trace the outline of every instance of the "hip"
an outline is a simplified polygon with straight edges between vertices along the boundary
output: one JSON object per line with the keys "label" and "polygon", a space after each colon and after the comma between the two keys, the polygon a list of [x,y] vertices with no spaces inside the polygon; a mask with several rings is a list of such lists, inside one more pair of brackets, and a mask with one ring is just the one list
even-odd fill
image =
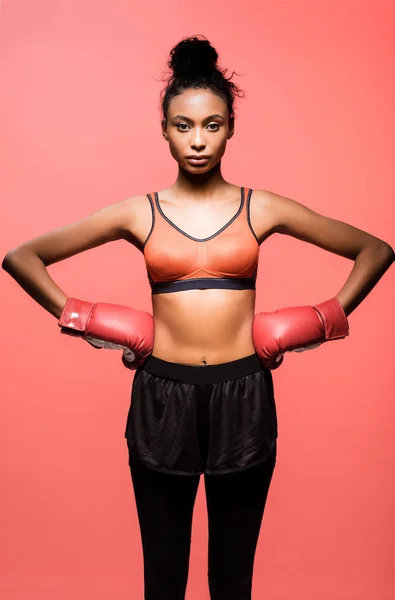
{"label": "hip", "polygon": [[131,402],[125,432],[130,450],[153,468],[189,474],[203,472],[212,473],[228,472],[245,468],[265,459],[273,450],[277,436],[277,417],[272,376],[271,372],[261,364],[257,355],[254,353],[236,360],[212,365],[189,365],[166,361],[153,355],[136,371],[133,383]]}

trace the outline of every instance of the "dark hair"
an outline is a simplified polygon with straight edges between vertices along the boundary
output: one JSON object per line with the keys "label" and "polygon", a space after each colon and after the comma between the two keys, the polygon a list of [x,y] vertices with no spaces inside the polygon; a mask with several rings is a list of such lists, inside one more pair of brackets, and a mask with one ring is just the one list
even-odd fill
{"label": "dark hair", "polygon": [[185,38],[172,48],[167,66],[171,69],[172,73],[167,79],[167,86],[161,93],[161,102],[162,118],[166,120],[169,104],[172,98],[178,95],[188,88],[197,88],[209,89],[225,101],[228,109],[229,119],[234,118],[234,96],[246,96],[234,82],[230,81],[234,73],[227,79],[224,75],[227,69],[222,69],[217,66],[218,55],[215,49],[205,37],[202,41],[195,36]]}

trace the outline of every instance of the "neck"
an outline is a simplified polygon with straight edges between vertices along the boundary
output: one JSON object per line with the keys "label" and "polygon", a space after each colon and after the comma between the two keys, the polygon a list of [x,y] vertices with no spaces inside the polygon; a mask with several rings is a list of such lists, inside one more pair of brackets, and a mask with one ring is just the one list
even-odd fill
{"label": "neck", "polygon": [[227,188],[231,185],[223,178],[221,171],[221,160],[209,171],[201,174],[192,173],[179,166],[178,176],[172,187],[177,194],[184,195],[188,195],[192,198],[207,200],[217,195],[226,188]]}

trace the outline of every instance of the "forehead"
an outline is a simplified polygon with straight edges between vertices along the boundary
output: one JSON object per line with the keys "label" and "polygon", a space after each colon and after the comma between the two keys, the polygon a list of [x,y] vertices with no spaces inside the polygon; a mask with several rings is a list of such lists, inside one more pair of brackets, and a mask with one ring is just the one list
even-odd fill
{"label": "forehead", "polygon": [[169,104],[168,113],[169,118],[171,118],[177,114],[182,114],[197,118],[203,118],[208,114],[218,113],[226,117],[227,113],[227,107],[225,102],[216,94],[209,89],[201,89],[189,88],[173,98]]}

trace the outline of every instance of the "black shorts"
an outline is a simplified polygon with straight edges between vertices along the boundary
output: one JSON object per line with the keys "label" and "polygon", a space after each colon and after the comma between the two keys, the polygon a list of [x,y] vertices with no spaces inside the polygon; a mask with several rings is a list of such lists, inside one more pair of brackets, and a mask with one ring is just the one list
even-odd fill
{"label": "black shorts", "polygon": [[133,382],[130,408],[128,414],[125,435],[129,452],[129,465],[133,459],[155,470],[172,474],[194,475],[202,473],[211,474],[222,474],[245,469],[269,459],[276,459],[277,417],[271,371],[262,365],[256,353],[234,361],[213,365],[185,365],[166,361],[152,355],[136,370]]}

